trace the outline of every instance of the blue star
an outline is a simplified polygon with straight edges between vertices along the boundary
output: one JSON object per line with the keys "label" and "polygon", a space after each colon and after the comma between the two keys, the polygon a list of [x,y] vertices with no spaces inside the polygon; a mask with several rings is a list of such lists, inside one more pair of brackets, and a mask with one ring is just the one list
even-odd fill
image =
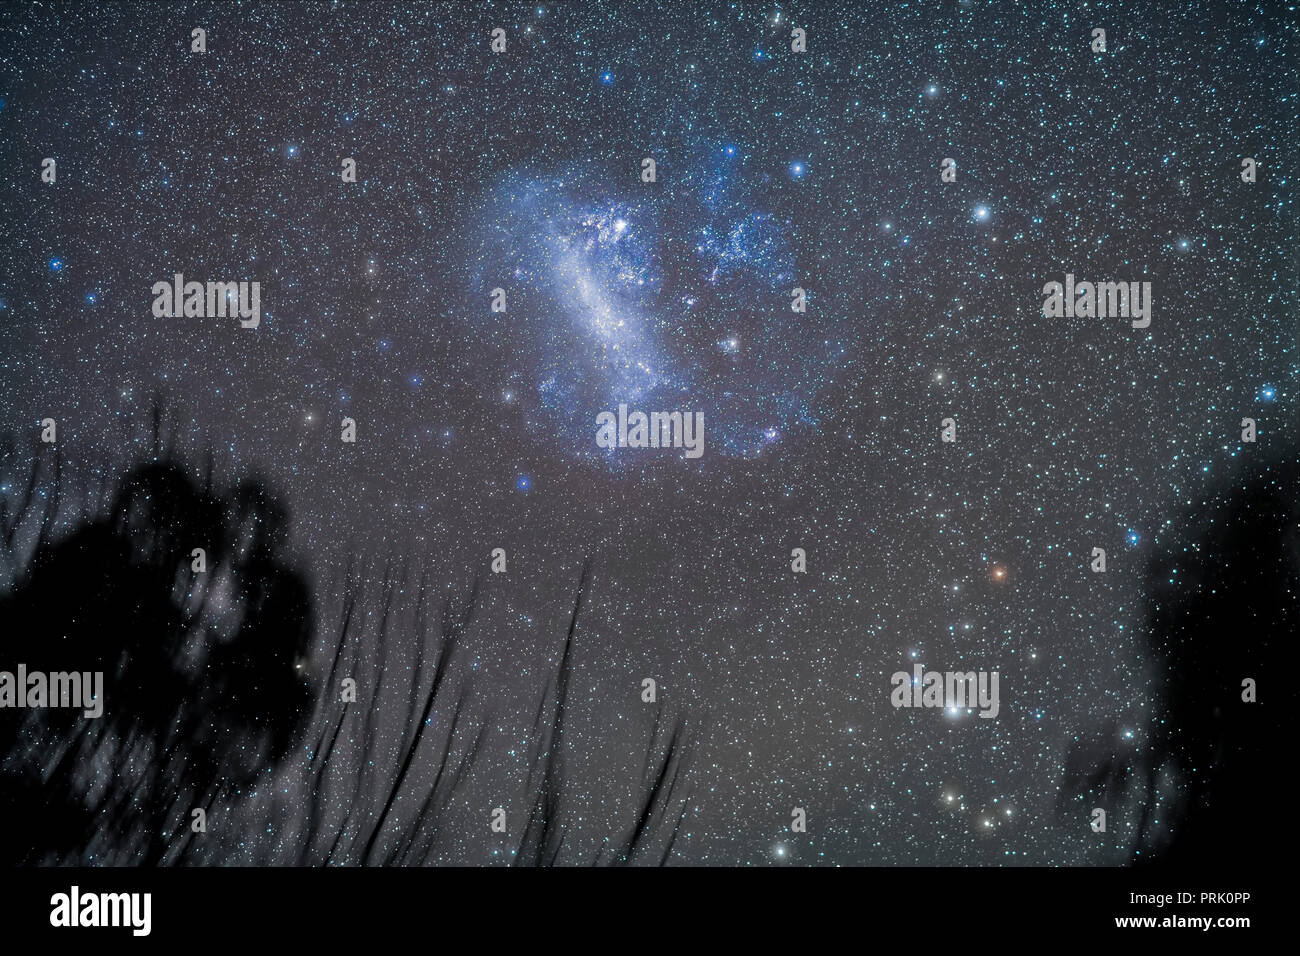
{"label": "blue star", "polygon": [[526,474],[520,474],[516,480],[516,486],[517,490],[526,493],[531,489],[532,481],[531,477]]}
{"label": "blue star", "polygon": [[1130,547],[1135,547],[1139,542],[1140,538],[1138,533],[1133,530],[1128,530],[1126,537],[1126,541]]}
{"label": "blue star", "polygon": [[615,78],[612,72],[607,71],[602,73],[600,79],[602,84],[607,85],[613,85],[615,81]]}
{"label": "blue star", "polygon": [[803,177],[806,171],[806,165],[800,161],[795,161],[790,166],[790,174],[795,179],[799,179]]}
{"label": "blue star", "polygon": [[1270,402],[1274,400],[1276,395],[1275,388],[1270,385],[1266,385],[1261,389],[1260,394],[1262,400]]}
{"label": "blue star", "polygon": [[987,221],[991,215],[991,211],[989,207],[985,205],[977,205],[973,211],[973,216],[975,220],[980,222]]}
{"label": "blue star", "polygon": [[49,260],[49,268],[51,272],[57,273],[62,271],[64,267],[64,261],[59,258],[53,258]]}

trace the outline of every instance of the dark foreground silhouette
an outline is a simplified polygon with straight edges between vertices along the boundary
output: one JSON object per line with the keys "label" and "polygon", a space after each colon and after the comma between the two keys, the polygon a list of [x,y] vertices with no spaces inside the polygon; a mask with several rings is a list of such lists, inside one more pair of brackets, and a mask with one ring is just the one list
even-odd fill
{"label": "dark foreground silhouette", "polygon": [[[1189,530],[1164,543],[1149,568],[1147,584],[1148,652],[1156,671],[1157,701],[1146,746],[1126,748],[1111,740],[1080,744],[1070,755],[1061,810],[1083,823],[1079,808],[1107,807],[1112,828],[1118,822],[1113,814],[1131,792],[1143,794],[1132,846],[1132,862],[1138,865],[1232,867],[1280,857],[1284,851],[1276,829],[1279,767],[1290,762],[1282,731],[1294,698],[1294,643],[1300,634],[1300,453],[1250,471],[1248,480],[1209,497],[1185,517]],[[1255,702],[1244,701],[1246,680],[1255,681]]]}
{"label": "dark foreground silhouette", "polygon": [[[131,472],[106,513],[56,542],[43,530],[54,506],[46,509],[37,546],[14,591],[0,602],[5,638],[0,650],[0,668],[13,673],[21,663],[29,672],[103,672],[103,716],[87,720],[81,708],[0,709],[0,816],[18,825],[0,826],[0,863],[35,863],[102,844],[128,848],[139,864],[158,864],[183,852],[195,807],[210,813],[219,791],[246,786],[270,762],[282,759],[311,699],[297,670],[312,624],[306,581],[278,557],[285,532],[285,513],[253,482],[223,495],[199,486],[175,464],[149,464]],[[24,508],[5,516],[6,543],[12,546],[35,496],[33,485]],[[193,549],[205,550],[205,573],[193,571]]]}
{"label": "dark foreground silhouette", "polygon": [[[465,600],[437,602],[440,589],[427,579],[406,588],[405,565],[368,575],[349,565],[337,587],[342,603],[337,623],[318,625],[307,579],[288,561],[287,513],[263,481],[247,481],[226,492],[214,489],[211,464],[201,486],[157,439],[152,462],[131,469],[118,486],[79,489],[72,524],[57,531],[63,480],[55,451],[36,449],[26,478],[0,506],[0,527],[12,585],[0,600],[0,671],[104,673],[103,716],[87,719],[81,707],[0,710],[0,865],[246,863],[250,856],[214,848],[252,842],[203,840],[193,831],[194,809],[223,811],[259,782],[291,792],[262,862],[307,864],[417,864],[447,860],[434,851],[449,814],[494,734],[478,700],[453,676],[453,661],[480,604],[477,579]],[[589,561],[581,570],[567,630],[555,647],[558,664],[541,690],[529,739],[524,818],[512,829],[506,861],[521,865],[666,863],[687,809],[690,748],[684,719],[655,710],[638,778],[619,783],[625,797],[595,850],[565,837],[566,733],[574,646],[592,575]],[[313,683],[307,661],[310,648],[326,648],[329,673]],[[345,676],[359,683],[351,700],[338,694]],[[204,548],[205,570],[195,571],[193,549]],[[399,650],[414,646],[414,662],[398,663]],[[11,442],[2,449],[11,460],[19,453]]]}
{"label": "dark foreground silhouette", "polygon": [[[0,526],[11,585],[0,600],[0,671],[104,672],[103,717],[86,719],[80,707],[0,710],[0,865],[68,863],[203,864],[248,861],[196,838],[191,826],[195,808],[211,811],[277,773],[292,781],[284,830],[263,862],[333,865],[417,864],[456,859],[438,848],[494,734],[480,700],[450,675],[482,600],[478,581],[456,602],[423,577],[408,589],[405,569],[369,574],[349,566],[338,583],[338,622],[319,626],[308,582],[287,557],[287,514],[263,481],[247,481],[223,492],[159,449],[106,491],[81,490],[76,520],[60,523],[59,465],[38,452],[26,481],[1,499]],[[1108,807],[1112,825],[1129,823],[1133,863],[1230,864],[1282,852],[1271,831],[1281,721],[1288,712],[1300,577],[1300,465],[1295,455],[1205,503],[1176,544],[1166,544],[1150,569],[1147,655],[1159,675],[1149,731],[1140,745],[1084,741],[1068,756],[1061,813],[1083,827],[1078,807]],[[510,830],[508,861],[520,865],[668,863],[687,812],[695,723],[657,708],[637,760],[601,837],[567,827],[565,805],[574,782],[566,761],[573,654],[593,577],[590,560],[581,568],[565,634],[554,636],[553,668],[539,692],[525,755],[524,820]],[[310,648],[325,649],[326,670],[313,679],[304,664]],[[358,675],[357,697],[349,703],[337,693],[344,675]],[[414,661],[389,667],[397,646],[414,647]],[[1257,682],[1257,702],[1242,701],[1245,679]],[[193,569],[195,547],[205,550],[205,571]]]}

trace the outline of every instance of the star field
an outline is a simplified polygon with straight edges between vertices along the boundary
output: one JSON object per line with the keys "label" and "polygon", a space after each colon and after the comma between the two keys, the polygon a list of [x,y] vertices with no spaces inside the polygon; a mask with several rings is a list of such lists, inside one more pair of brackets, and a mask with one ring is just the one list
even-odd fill
{"label": "star field", "polygon": [[[637,694],[643,677],[697,729],[689,804],[672,862],[703,864],[1120,864],[1138,841],[1135,806],[1176,806],[1184,778],[1113,806],[1107,834],[1090,832],[1083,801],[1059,812],[1067,757],[1081,740],[1140,762],[1169,712],[1150,638],[1148,564],[1188,553],[1211,503],[1295,456],[1297,356],[1294,155],[1300,104],[1295,13],[1282,4],[960,2],[931,5],[704,3],[25,5],[0,11],[0,407],[5,432],[26,441],[55,417],[65,468],[107,474],[147,447],[152,396],[163,395],[176,445],[226,475],[257,473],[285,500],[293,551],[310,571],[320,621],[338,618],[342,568],[411,564],[394,617],[365,617],[393,675],[418,675],[413,604],[423,579],[460,601],[482,571],[481,609],[455,666],[487,731],[476,772],[446,810],[429,861],[492,864],[510,853],[485,827],[489,805],[522,814],[531,720],[559,654],[584,560],[593,572],[574,646],[565,862],[589,859],[618,815],[655,718]],[[313,795],[291,764],[233,800],[207,860],[281,862]],[[914,666],[1001,672],[1001,714],[891,708],[889,675]],[[1042,286],[1065,276],[1153,283],[1152,324],[1139,330],[1120,318],[1044,318]],[[705,453],[597,447],[595,415],[618,407],[705,412]],[[188,280],[260,280],[262,322],[152,316],[150,287],[182,271]],[[332,651],[323,625],[308,670],[323,681]],[[391,735],[366,753],[381,769],[399,762]],[[790,833],[791,808],[807,808],[808,833]],[[190,52],[192,28],[206,28],[208,52]],[[488,572],[495,547],[507,550],[507,573]],[[356,420],[357,443],[339,442],[342,418]],[[807,30],[807,53],[790,51],[793,26]],[[1106,574],[1089,572],[1094,547],[1108,552]],[[793,548],[807,551],[808,573],[791,572]],[[1107,51],[1090,50],[1093,27],[1107,29]],[[1240,179],[1243,156],[1259,163],[1256,182]],[[342,157],[356,158],[356,183],[340,178]],[[1240,440],[1245,417],[1258,422],[1258,442]],[[807,312],[791,311],[793,288],[807,290]],[[57,181],[41,181],[43,158],[57,160]]]}

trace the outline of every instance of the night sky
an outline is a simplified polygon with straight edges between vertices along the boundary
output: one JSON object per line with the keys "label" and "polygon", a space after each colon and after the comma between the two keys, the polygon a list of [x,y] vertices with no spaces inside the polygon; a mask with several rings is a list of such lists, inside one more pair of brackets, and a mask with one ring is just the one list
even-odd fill
{"label": "night sky", "polygon": [[[526,814],[527,730],[560,652],[584,561],[592,575],[573,645],[564,862],[583,862],[618,816],[654,716],[640,698],[643,677],[695,728],[689,804],[669,862],[723,864],[1120,864],[1137,840],[1134,808],[1114,805],[1107,834],[1091,832],[1084,801],[1058,812],[1065,756],[1082,739],[1136,755],[1165,713],[1145,638],[1147,565],[1184,549],[1199,506],[1285,454],[1297,422],[1295,151],[1300,104],[1295,13],[1283,3],[683,3],[25,4],[0,10],[0,430],[34,443],[46,416],[58,420],[58,450],[70,472],[109,473],[146,446],[153,396],[162,395],[178,445],[225,476],[259,475],[286,503],[295,558],[309,571],[318,620],[337,618],[341,569],[407,561],[455,596],[482,574],[482,610],[455,665],[488,734],[427,862],[492,863],[510,850],[486,824],[491,806]],[[282,860],[311,793],[288,766],[227,802],[208,860]],[[999,716],[892,708],[889,675],[914,666],[1001,672]],[[619,407],[704,412],[705,451],[596,447],[596,415]],[[154,317],[152,286],[180,272],[187,281],[260,281],[261,326],[245,330],[235,318]],[[1124,317],[1043,317],[1043,285],[1069,273],[1079,281],[1151,281],[1151,326],[1135,330]],[[420,638],[404,624],[385,633],[394,669]],[[334,650],[322,625],[308,671],[320,685]],[[808,833],[790,832],[792,808],[807,809]],[[396,764],[396,748],[380,742],[368,759]],[[1258,442],[1241,442],[1241,418],[1258,421]],[[1107,573],[1089,571],[1092,548],[1107,550]],[[192,28],[207,30],[207,53],[190,52]],[[506,574],[488,570],[495,547],[508,552]],[[791,51],[791,27],[806,30],[807,52]],[[356,444],[340,441],[342,418],[356,420]],[[791,549],[807,551],[807,573],[791,571]],[[792,288],[807,290],[807,312],[791,311]],[[1257,181],[1242,182],[1241,158],[1257,160]],[[342,157],[356,158],[356,183],[341,179]],[[957,442],[939,440],[946,417],[956,419]],[[57,160],[57,181],[42,182],[43,158]],[[957,181],[941,182],[943,159],[956,159]],[[506,290],[506,312],[491,311],[492,289]]]}

